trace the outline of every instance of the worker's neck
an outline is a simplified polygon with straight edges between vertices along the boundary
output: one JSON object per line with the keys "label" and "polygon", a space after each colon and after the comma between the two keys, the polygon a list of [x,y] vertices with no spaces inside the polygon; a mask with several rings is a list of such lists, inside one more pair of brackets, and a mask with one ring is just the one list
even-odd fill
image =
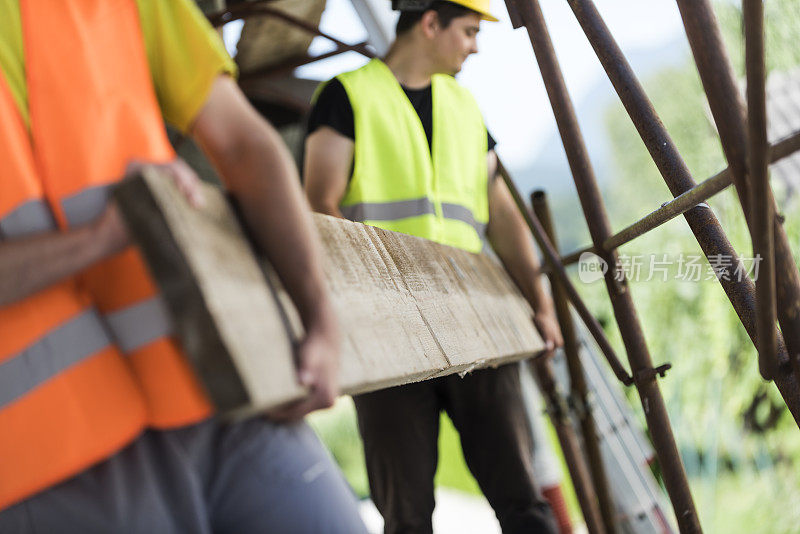
{"label": "worker's neck", "polygon": [[412,39],[399,39],[392,46],[384,60],[385,63],[393,73],[400,84],[409,89],[421,89],[430,85],[432,76],[437,72],[429,53],[422,44]]}

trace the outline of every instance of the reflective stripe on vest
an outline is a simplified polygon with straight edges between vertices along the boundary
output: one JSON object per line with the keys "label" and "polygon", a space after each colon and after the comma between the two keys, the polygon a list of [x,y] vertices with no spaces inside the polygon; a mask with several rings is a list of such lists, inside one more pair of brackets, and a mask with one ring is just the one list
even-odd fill
{"label": "reflective stripe on vest", "polygon": [[9,213],[0,217],[0,239],[13,239],[55,230],[56,224],[51,211],[44,201],[36,199],[27,201],[22,204]]}
{"label": "reflective stripe on vest", "polygon": [[61,205],[67,224],[72,227],[80,226],[90,222],[102,214],[106,207],[110,196],[112,184],[104,184],[104,185],[89,187],[61,200]]}
{"label": "reflective stripe on vest", "polygon": [[[341,206],[340,210],[344,217],[352,221],[363,222],[368,220],[375,221],[391,221],[406,218],[436,214],[434,203],[428,197],[418,199],[379,203],[362,203],[345,206]],[[442,217],[465,222],[474,228],[477,233],[482,236],[486,230],[486,224],[477,222],[469,208],[457,204],[441,203]]]}
{"label": "reflective stripe on vest", "polygon": [[477,105],[467,90],[459,86],[451,76],[435,75],[432,79],[433,135],[430,149],[419,117],[395,77],[382,61],[374,59],[362,68],[337,76],[346,91],[353,109],[355,137],[353,174],[339,209],[345,217],[390,230],[407,233],[474,252],[480,252],[488,218],[487,133]]}
{"label": "reflective stripe on vest", "polygon": [[[172,334],[172,323],[165,305],[160,296],[155,295],[103,315],[119,348],[126,354],[135,352],[158,339]],[[80,226],[95,219],[104,211],[111,193],[111,184],[88,188],[62,200],[61,204],[67,223],[71,226]]]}
{"label": "reflective stripe on vest", "polygon": [[16,400],[59,373],[108,347],[111,342],[95,311],[88,310],[51,331],[24,350],[0,363],[0,408]]}
{"label": "reflective stripe on vest", "polygon": [[158,339],[172,334],[172,324],[164,303],[158,295],[123,309],[104,315],[116,343],[123,352],[127,354],[135,352]]}

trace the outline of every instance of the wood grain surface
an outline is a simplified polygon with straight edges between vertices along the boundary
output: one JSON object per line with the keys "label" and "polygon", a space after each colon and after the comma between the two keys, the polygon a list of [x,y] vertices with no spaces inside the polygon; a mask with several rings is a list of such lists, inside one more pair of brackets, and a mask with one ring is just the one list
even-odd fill
{"label": "wood grain surface", "polygon": [[[340,379],[343,392],[352,394],[513,361],[540,353],[544,346],[532,322],[532,311],[501,266],[487,255],[470,253],[418,238],[315,213],[314,221],[324,247],[324,269],[343,335]],[[140,246],[175,320],[176,335],[219,410],[241,414],[261,410],[301,397],[305,392],[296,384],[291,344],[303,334],[297,313],[274,271],[253,249],[224,194],[216,187],[205,185],[206,205],[200,209],[191,208],[168,178],[149,167],[142,176],[120,184],[115,195],[131,231]]]}

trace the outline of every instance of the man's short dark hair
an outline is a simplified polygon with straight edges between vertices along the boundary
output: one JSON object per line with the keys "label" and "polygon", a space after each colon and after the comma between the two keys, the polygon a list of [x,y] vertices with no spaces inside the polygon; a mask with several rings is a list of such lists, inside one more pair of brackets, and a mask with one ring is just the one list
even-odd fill
{"label": "man's short dark hair", "polygon": [[430,7],[423,11],[401,11],[396,28],[396,35],[399,36],[409,31],[416,23],[420,21],[425,12],[432,10],[436,12],[440,23],[443,29],[446,29],[455,18],[477,12],[458,4],[442,0],[437,0],[432,3]]}

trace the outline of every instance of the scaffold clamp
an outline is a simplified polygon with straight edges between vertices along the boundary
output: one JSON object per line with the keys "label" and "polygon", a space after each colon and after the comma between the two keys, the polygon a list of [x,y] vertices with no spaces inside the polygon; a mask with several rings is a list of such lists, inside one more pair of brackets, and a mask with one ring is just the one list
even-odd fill
{"label": "scaffold clamp", "polygon": [[633,373],[633,378],[635,383],[640,384],[650,381],[657,377],[665,378],[666,372],[671,369],[672,365],[671,363],[666,363],[657,367],[648,369],[640,370]]}

